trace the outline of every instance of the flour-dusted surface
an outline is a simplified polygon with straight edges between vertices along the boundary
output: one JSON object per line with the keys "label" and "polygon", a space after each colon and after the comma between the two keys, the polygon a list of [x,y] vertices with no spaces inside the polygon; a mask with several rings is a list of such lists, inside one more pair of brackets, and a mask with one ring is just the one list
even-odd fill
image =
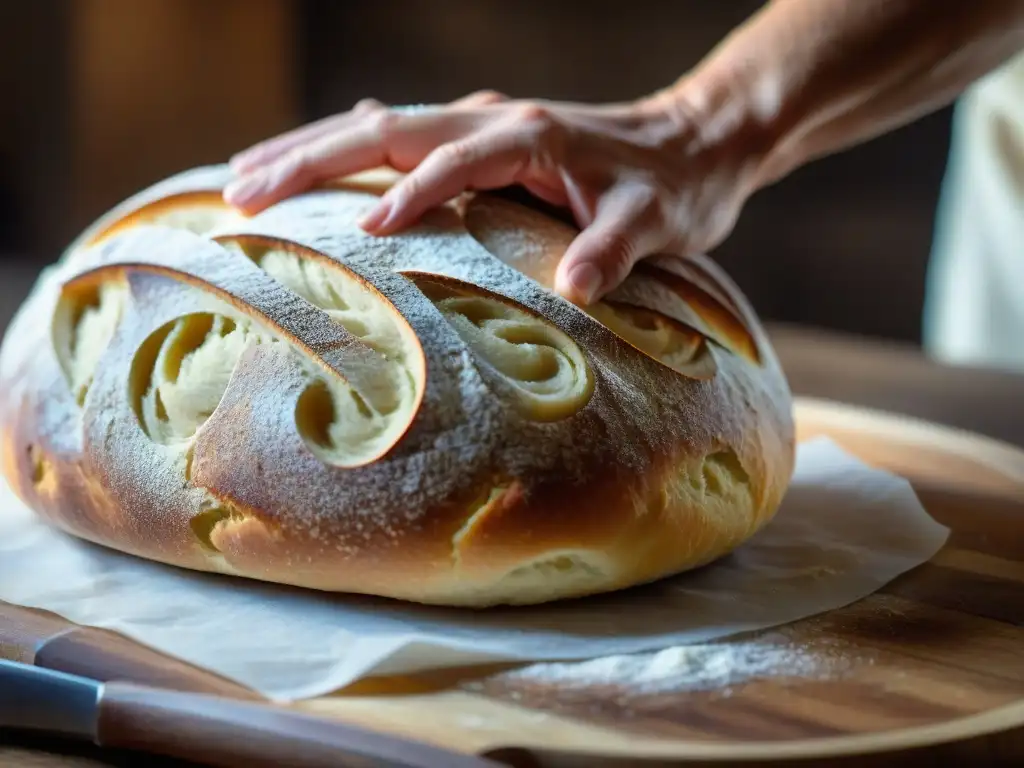
{"label": "flour-dusted surface", "polygon": [[[864,465],[825,439],[800,446],[793,485],[777,517],[756,537],[728,557],[704,569],[633,590],[548,606],[477,611],[432,608],[370,599],[331,596],[174,569],[82,543],[39,523],[10,492],[3,495],[0,518],[0,601],[49,610],[79,623],[107,628],[249,686],[275,699],[307,698],[321,695],[373,674],[394,674],[496,661],[553,661],[549,671],[578,686],[581,675],[617,680],[636,675],[646,686],[719,684],[728,679],[784,671],[818,675],[807,658],[759,647],[730,656],[707,645],[723,638],[783,624],[844,606],[871,594],[897,576],[931,558],[943,546],[949,531],[931,519],[906,481]],[[663,651],[646,660],[600,660],[607,656],[660,651],[690,645],[690,649]],[[570,660],[583,661],[582,667],[563,666]]]}
{"label": "flour-dusted surface", "polygon": [[694,569],[725,555],[760,530],[777,510],[793,469],[795,439],[789,388],[760,320],[734,283],[706,257],[638,266],[620,291],[594,308],[579,308],[555,293],[550,277],[575,231],[547,215],[488,193],[465,194],[427,213],[417,225],[389,237],[370,237],[357,222],[397,176],[380,169],[290,197],[248,218],[225,204],[221,192],[232,172],[221,166],[189,170],[139,193],[88,230],[40,280],[5,335],[0,353],[0,470],[18,496],[48,523],[84,540],[171,566],[332,592],[356,593],[450,606],[535,604],[623,589]]}
{"label": "flour-dusted surface", "polygon": [[580,662],[551,662],[534,664],[515,671],[501,674],[487,682],[467,685],[467,690],[482,689],[496,684],[514,690],[535,685],[567,692],[584,689],[618,689],[633,695],[654,695],[671,692],[714,691],[727,696],[734,687],[760,680],[774,679],[829,680],[842,676],[852,665],[852,659],[825,653],[814,647],[761,639],[741,642],[700,643],[666,648],[661,651],[608,656]]}

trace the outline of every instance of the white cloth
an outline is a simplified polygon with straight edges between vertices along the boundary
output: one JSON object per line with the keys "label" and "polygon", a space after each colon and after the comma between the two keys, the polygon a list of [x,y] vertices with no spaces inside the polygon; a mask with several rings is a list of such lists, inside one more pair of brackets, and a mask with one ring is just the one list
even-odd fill
{"label": "white cloth", "polygon": [[945,362],[1024,371],[1024,53],[977,82],[963,95],[954,112],[951,154],[939,206],[928,284],[924,322],[924,343],[927,353]]}

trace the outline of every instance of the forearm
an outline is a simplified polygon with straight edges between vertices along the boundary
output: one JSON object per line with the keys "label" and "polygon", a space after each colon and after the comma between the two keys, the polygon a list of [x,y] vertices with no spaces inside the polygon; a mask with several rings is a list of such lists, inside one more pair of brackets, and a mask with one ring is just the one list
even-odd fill
{"label": "forearm", "polygon": [[764,186],[818,157],[839,151],[896,128],[947,104],[974,81],[1002,64],[1024,45],[1024,0],[774,0],[729,36],[698,66],[671,89],[671,98],[706,126],[706,142],[746,141],[758,156],[751,187]]}

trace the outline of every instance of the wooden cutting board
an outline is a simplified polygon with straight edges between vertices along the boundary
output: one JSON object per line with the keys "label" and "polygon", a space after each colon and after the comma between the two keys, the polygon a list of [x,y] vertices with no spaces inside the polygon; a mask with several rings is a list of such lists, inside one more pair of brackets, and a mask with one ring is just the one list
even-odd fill
{"label": "wooden cutting board", "polygon": [[[867,462],[910,478],[928,512],[953,531],[948,544],[933,560],[851,606],[783,627],[728,640],[725,644],[768,661],[730,676],[721,651],[670,687],[579,674],[580,665],[458,670],[418,677],[366,680],[339,694],[297,704],[297,709],[466,751],[488,754],[518,766],[633,766],[722,764],[800,765],[898,764],[914,749],[975,765],[994,759],[1024,762],[1024,450],[958,431],[827,402],[801,399],[796,406],[800,439],[825,434]],[[61,620],[7,607],[0,611],[0,638],[7,637],[7,655],[33,637],[58,637],[42,646],[37,662],[106,679],[123,678],[242,696],[236,687],[169,659],[156,663],[129,642],[91,630],[71,629]]]}

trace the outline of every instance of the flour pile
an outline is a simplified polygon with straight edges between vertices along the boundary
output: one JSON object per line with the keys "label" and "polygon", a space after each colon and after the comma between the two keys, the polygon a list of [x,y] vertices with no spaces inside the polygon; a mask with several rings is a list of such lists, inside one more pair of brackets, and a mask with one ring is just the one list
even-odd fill
{"label": "flour pile", "polygon": [[743,643],[713,643],[671,647],[655,653],[609,656],[582,662],[536,664],[501,676],[506,683],[531,683],[556,686],[561,690],[584,688],[623,688],[634,694],[691,691],[728,691],[729,687],[767,678],[827,679],[840,675],[851,666],[852,659],[832,653],[823,653],[812,647],[783,644],[760,640]]}

